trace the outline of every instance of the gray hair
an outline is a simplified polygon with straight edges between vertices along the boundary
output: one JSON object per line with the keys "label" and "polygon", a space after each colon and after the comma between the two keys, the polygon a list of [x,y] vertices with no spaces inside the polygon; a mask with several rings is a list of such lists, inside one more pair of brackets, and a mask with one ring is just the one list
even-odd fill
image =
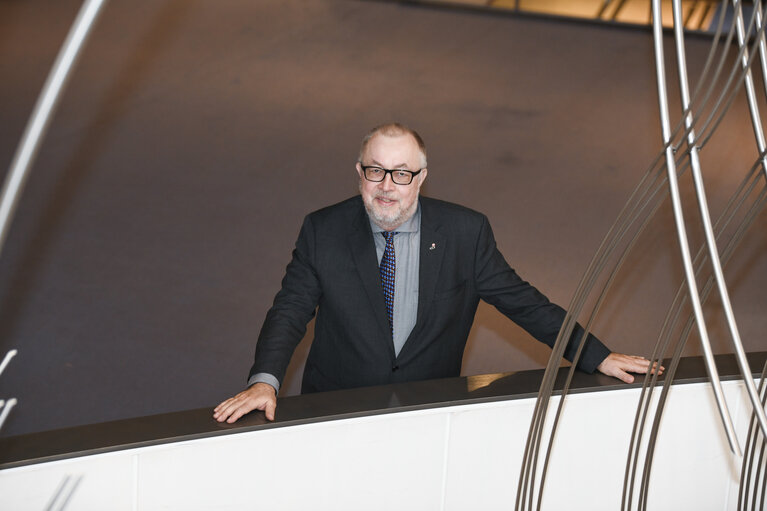
{"label": "gray hair", "polygon": [[425,144],[420,135],[414,130],[406,126],[399,123],[394,122],[384,124],[377,126],[368,132],[362,141],[359,154],[358,161],[361,162],[364,154],[370,141],[375,135],[379,134],[390,137],[405,135],[410,135],[415,139],[421,154],[422,163],[421,168],[426,168],[427,164],[427,156]]}

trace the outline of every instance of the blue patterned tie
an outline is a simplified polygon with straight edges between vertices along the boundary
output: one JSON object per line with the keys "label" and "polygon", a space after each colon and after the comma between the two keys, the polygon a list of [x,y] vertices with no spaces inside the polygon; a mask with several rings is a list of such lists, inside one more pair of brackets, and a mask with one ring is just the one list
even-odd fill
{"label": "blue patterned tie", "polygon": [[382,257],[379,269],[380,273],[386,307],[391,330],[393,336],[393,315],[395,284],[395,271],[396,267],[395,260],[394,237],[398,232],[381,232],[386,240],[386,245],[384,253]]}

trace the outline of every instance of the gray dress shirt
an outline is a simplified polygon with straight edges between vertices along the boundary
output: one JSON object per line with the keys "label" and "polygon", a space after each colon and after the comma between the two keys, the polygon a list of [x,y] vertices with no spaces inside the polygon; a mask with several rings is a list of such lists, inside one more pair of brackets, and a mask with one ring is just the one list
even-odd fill
{"label": "gray dress shirt", "polygon": [[[395,262],[395,287],[393,313],[393,341],[395,353],[397,356],[416,323],[419,286],[420,226],[421,214],[419,205],[414,215],[394,231],[398,233],[394,238]],[[382,229],[371,221],[371,228],[373,232],[379,264],[383,256],[386,244]]]}

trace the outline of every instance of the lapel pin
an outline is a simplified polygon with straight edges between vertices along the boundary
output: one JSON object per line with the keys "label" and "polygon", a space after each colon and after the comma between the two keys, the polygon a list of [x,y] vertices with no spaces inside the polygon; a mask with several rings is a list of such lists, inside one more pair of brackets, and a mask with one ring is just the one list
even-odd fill
{"label": "lapel pin", "polygon": [[436,248],[436,244],[434,243],[433,242],[429,248],[429,250],[434,250]]}

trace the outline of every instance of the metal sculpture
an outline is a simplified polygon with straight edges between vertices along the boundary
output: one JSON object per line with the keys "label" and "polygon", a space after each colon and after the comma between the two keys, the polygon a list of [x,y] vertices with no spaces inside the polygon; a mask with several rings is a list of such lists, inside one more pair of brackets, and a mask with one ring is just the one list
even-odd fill
{"label": "metal sculpture", "polygon": [[[554,388],[554,378],[563,352],[578,317],[585,316],[583,340],[591,328],[617,274],[648,223],[665,199],[662,190],[667,187],[672,204],[685,278],[670,308],[650,358],[659,365],[670,348],[672,352],[657,405],[651,411],[651,399],[658,384],[657,374],[647,374],[643,382],[627,458],[621,509],[646,509],[653,456],[664,406],[683,349],[693,326],[697,325],[708,371],[725,432],[735,457],[741,454],[710,346],[702,306],[716,284],[727,321],[734,352],[753,408],[753,418],[743,462],[740,508],[762,509],[765,497],[765,437],[767,430],[764,407],[763,387],[757,390],[745,355],[730,301],[722,269],[764,205],[767,195],[764,179],[767,175],[767,153],[751,70],[755,56],[759,54],[762,70],[767,69],[762,4],[757,1],[747,28],[744,23],[739,0],[733,2],[733,15],[722,44],[722,39],[727,1],[722,2],[718,25],[708,57],[694,92],[690,95],[685,54],[681,1],[673,0],[674,38],[678,68],[682,115],[672,130],[667,96],[660,0],[653,0],[653,34],[663,146],[636,188],[597,251],[578,286],[545,373],[532,419],[519,479],[516,509],[540,509],[543,503],[546,474],[553,441],[573,372],[571,367],[548,436],[544,435],[545,419]],[[742,84],[745,88],[758,151],[755,161],[717,221],[712,224],[702,178],[700,154],[731,105]],[[707,242],[693,258],[688,243],[677,178],[691,168],[699,213]],[[672,334],[677,329],[682,309],[689,299],[693,310],[676,339]],[[737,36],[737,55],[728,62],[728,51]],[[583,309],[591,293],[597,294],[590,312]],[[728,64],[730,68],[723,86],[717,89]],[[638,463],[642,458],[644,463],[640,472]],[[709,266],[710,276],[703,272]],[[702,287],[697,285],[702,275]],[[602,278],[601,289],[596,287]]]}

